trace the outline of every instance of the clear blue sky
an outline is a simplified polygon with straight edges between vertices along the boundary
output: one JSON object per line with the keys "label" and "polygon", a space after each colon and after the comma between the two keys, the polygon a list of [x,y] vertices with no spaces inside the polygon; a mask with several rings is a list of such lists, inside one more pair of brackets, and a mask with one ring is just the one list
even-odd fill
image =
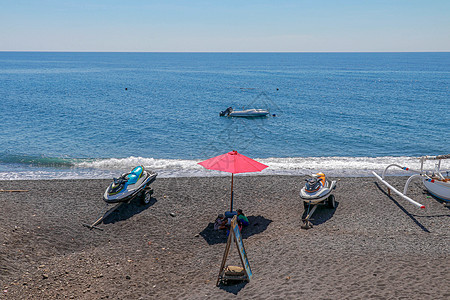
{"label": "clear blue sky", "polygon": [[450,0],[286,0],[259,1],[245,0],[220,0],[199,1],[163,0],[159,1],[139,0],[0,0],[0,51],[129,51],[158,52],[285,52],[434,51],[450,51]]}

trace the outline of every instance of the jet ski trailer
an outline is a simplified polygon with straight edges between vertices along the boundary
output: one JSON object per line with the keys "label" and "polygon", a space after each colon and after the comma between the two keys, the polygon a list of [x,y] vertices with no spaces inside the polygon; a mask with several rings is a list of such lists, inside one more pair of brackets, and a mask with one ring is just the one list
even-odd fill
{"label": "jet ski trailer", "polygon": [[311,177],[306,180],[305,186],[301,189],[300,193],[300,197],[303,201],[305,211],[307,215],[303,220],[302,218],[303,223],[301,227],[303,229],[309,229],[313,227],[313,225],[310,221],[312,216],[316,209],[320,205],[333,209],[337,208],[336,207],[335,197],[332,193],[336,186],[336,181],[330,181],[326,178],[325,174],[320,172],[316,174],[311,175]]}
{"label": "jet ski trailer", "polygon": [[134,198],[139,198],[144,206],[150,203],[153,190],[149,185],[156,179],[157,173],[148,171],[145,170],[143,166],[136,166],[131,172],[122,174],[119,178],[114,178],[113,181],[104,192],[103,199],[106,203],[107,209],[109,204],[115,204],[112,208],[108,209],[104,214],[91,225],[83,224],[86,227],[91,229],[95,228],[101,230],[101,228],[95,227],[99,224],[110,214],[120,206],[125,203],[130,203]]}
{"label": "jet ski trailer", "polygon": [[[425,210],[425,205],[422,204],[415,201],[406,195],[409,184],[413,179],[418,177],[421,178],[424,185],[430,194],[437,198],[447,202],[446,206],[450,200],[450,179],[449,174],[450,170],[444,171],[440,169],[441,167],[441,160],[450,159],[450,154],[445,155],[431,156],[424,156],[420,157],[421,166],[420,170],[415,170],[395,164],[391,164],[386,167],[381,176],[380,176],[372,170],[372,174],[382,183],[388,188],[388,195],[390,196],[391,190],[404,199],[417,206]],[[401,192],[396,189],[385,180],[385,177],[387,170],[392,167],[399,168],[406,171],[408,171],[416,173],[409,177],[404,186],[403,192]],[[433,171],[427,170],[429,171],[424,170],[424,161],[431,160],[435,161],[435,166]],[[445,171],[446,175],[443,175]]]}

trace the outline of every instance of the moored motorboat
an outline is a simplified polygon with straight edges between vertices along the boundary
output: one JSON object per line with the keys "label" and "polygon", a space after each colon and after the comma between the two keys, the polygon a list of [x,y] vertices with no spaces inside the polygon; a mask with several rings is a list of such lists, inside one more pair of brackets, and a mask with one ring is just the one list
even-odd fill
{"label": "moored motorboat", "polygon": [[268,115],[269,111],[266,109],[254,109],[256,108],[251,109],[239,110],[235,110],[231,107],[229,107],[224,111],[220,111],[220,116],[239,117],[264,117]]}

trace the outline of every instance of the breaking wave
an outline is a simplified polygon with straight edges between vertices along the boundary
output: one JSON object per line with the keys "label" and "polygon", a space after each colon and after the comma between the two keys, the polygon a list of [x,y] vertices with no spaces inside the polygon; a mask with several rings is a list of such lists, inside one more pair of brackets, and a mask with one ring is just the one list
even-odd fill
{"label": "breaking wave", "polygon": [[[161,159],[130,156],[126,158],[84,159],[40,157],[21,155],[8,155],[2,154],[0,158],[0,180],[49,179],[102,179],[116,177],[125,172],[129,171],[137,165],[142,165],[148,169],[158,172],[159,177],[187,177],[210,176],[228,176],[224,172],[208,170],[197,164],[204,159],[193,160],[175,159]],[[418,157],[387,157],[300,157],[255,159],[270,167],[258,173],[238,174],[242,175],[307,175],[321,171],[331,176],[343,177],[372,176],[371,171],[381,172],[386,166],[393,163],[415,169],[421,168]],[[410,173],[393,169],[388,175],[407,175]],[[442,169],[449,169],[448,161],[443,161]],[[430,161],[428,168],[433,169]]]}

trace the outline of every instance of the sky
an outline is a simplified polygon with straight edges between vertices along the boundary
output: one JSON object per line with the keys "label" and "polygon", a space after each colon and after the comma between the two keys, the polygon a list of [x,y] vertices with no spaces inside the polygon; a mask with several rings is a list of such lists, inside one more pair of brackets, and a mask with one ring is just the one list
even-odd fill
{"label": "sky", "polygon": [[91,51],[124,52],[409,52],[450,51],[450,0],[274,0],[270,1],[234,0],[184,0],[36,0],[0,0],[0,51]]}

